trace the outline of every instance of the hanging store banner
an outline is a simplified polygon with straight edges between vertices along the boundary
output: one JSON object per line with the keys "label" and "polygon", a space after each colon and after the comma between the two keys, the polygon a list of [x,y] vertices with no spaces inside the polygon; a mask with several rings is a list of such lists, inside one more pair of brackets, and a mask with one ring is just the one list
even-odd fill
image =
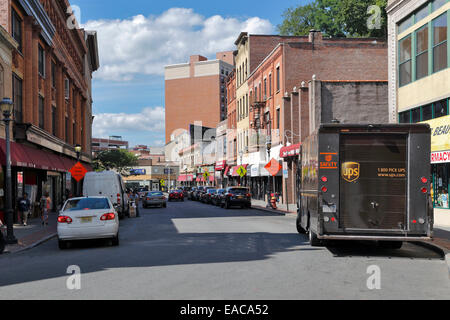
{"label": "hanging store banner", "polygon": [[[450,150],[450,116],[445,116],[433,120],[422,122],[430,125],[431,129],[431,140],[432,138],[431,145],[432,145],[431,150],[434,153],[440,153],[436,156],[441,156],[442,151]],[[450,162],[449,160],[444,162]],[[439,162],[434,162],[437,163]]]}

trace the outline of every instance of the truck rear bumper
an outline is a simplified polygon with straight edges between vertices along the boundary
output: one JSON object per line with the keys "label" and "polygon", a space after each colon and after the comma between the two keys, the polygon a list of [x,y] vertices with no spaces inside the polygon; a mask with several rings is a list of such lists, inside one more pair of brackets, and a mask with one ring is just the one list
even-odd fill
{"label": "truck rear bumper", "polygon": [[413,236],[409,237],[401,236],[386,236],[354,235],[318,235],[317,238],[324,240],[366,240],[371,241],[369,240],[376,241],[376,240],[383,241],[401,241],[405,242],[426,241],[431,241],[433,237],[423,236],[424,237],[418,236]]}

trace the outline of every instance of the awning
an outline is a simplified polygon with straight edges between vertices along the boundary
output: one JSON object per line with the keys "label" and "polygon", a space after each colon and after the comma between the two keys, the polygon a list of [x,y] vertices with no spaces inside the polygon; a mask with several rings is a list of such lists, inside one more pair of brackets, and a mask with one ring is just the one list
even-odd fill
{"label": "awning", "polygon": [[193,175],[180,175],[177,180],[179,182],[188,182],[193,181]]}
{"label": "awning", "polygon": [[226,161],[218,161],[217,163],[216,161],[215,170],[216,171],[223,171],[225,169],[226,165]]}
{"label": "awning", "polygon": [[229,166],[227,166],[224,173],[224,176],[228,176],[230,172],[231,167]]}
{"label": "awning", "polygon": [[300,155],[301,144],[295,144],[297,145],[292,145],[287,147],[283,147],[280,151],[280,156],[281,158],[294,157]]}
{"label": "awning", "polygon": [[[11,154],[11,165],[17,167],[39,169],[48,171],[67,172],[76,164],[76,161],[69,158],[57,155],[40,149],[36,149],[26,145],[14,142],[10,142]],[[0,165],[6,165],[6,142],[4,139],[0,139]],[[92,167],[88,164],[82,164],[89,171],[93,171]]]}

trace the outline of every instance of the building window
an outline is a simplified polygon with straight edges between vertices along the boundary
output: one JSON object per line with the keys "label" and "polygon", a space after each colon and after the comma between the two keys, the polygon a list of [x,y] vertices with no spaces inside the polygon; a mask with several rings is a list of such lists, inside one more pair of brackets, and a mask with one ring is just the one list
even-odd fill
{"label": "building window", "polygon": [[15,10],[13,8],[12,10],[12,37],[18,42],[19,46],[18,48],[19,52],[22,52],[22,20]]}
{"label": "building window", "polygon": [[269,96],[272,96],[272,74],[269,74]]}
{"label": "building window", "polygon": [[246,114],[248,118],[249,115],[249,96],[250,95],[246,94]]}
{"label": "building window", "polygon": [[447,12],[434,20],[433,21],[433,33],[434,37],[433,42],[433,72],[437,72],[444,69],[448,67],[447,38]]}
{"label": "building window", "polygon": [[399,34],[405,31],[410,27],[413,25],[413,17],[412,15],[410,16],[398,24],[397,30],[398,34]]}
{"label": "building window", "polygon": [[447,3],[448,0],[434,0],[432,3],[432,10],[435,11],[437,10]]}
{"label": "building window", "polygon": [[448,115],[448,111],[447,100],[444,100],[434,103],[434,118],[438,118],[440,117],[447,116]]}
{"label": "building window", "polygon": [[419,123],[421,120],[421,113],[420,108],[416,108],[411,111],[411,122],[414,123]]}
{"label": "building window", "polygon": [[420,79],[428,75],[428,33],[429,29],[427,25],[422,28],[416,32],[416,80]]}
{"label": "building window", "polygon": [[55,88],[56,88],[56,65],[53,60],[51,64],[52,83],[52,87]]}
{"label": "building window", "polygon": [[433,117],[433,111],[431,103],[430,105],[425,105],[427,106],[422,107],[422,117],[421,121],[427,121],[432,119]]}
{"label": "building window", "polygon": [[419,22],[421,20],[425,18],[430,14],[429,6],[430,5],[426,4],[418,10],[416,11],[415,16],[415,22]]}
{"label": "building window", "polygon": [[39,96],[39,111],[38,109],[39,115],[39,127],[42,129],[44,129],[44,108],[45,102],[43,97]]}
{"label": "building window", "polygon": [[276,70],[276,86],[277,92],[280,91],[280,67],[277,67]]}
{"label": "building window", "polygon": [[54,106],[52,106],[52,116],[51,114],[52,118],[51,117],[52,121],[52,135],[55,136],[56,136],[56,130],[57,132],[56,128],[57,130],[56,126],[57,124],[56,117],[56,112],[57,114],[56,107]]}
{"label": "building window", "polygon": [[267,91],[267,78],[264,78],[264,96],[265,100],[266,100],[268,96]]}
{"label": "building window", "polygon": [[38,45],[38,70],[39,74],[43,77],[45,77],[45,53],[44,48],[40,45]]}
{"label": "building window", "polygon": [[23,121],[23,110],[22,99],[23,93],[22,84],[22,80],[14,74],[13,75],[13,86],[14,108],[14,114],[15,122],[18,123],[22,123]]}
{"label": "building window", "polygon": [[410,123],[411,121],[410,115],[410,111],[405,111],[407,112],[401,112],[399,115],[399,123]]}
{"label": "building window", "polygon": [[67,101],[70,97],[70,83],[68,78],[65,78],[65,98]]}
{"label": "building window", "polygon": [[72,139],[72,143],[74,144],[78,143],[76,141],[76,126],[75,121],[72,125],[72,132],[73,134]]}
{"label": "building window", "polygon": [[412,78],[411,77],[411,36],[409,36],[399,42],[399,48],[400,52],[399,57],[399,85],[402,86],[407,84],[411,82]]}

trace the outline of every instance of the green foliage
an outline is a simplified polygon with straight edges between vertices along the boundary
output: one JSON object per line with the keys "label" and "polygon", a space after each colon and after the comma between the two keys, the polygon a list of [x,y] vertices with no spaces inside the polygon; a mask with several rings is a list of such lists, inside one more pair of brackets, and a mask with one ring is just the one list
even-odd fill
{"label": "green foliage", "polygon": [[93,162],[95,171],[99,171],[108,170],[114,169],[121,173],[125,172],[125,170],[134,166],[138,165],[138,158],[133,154],[126,150],[118,149],[116,150],[110,150],[101,152]]}
{"label": "green foliage", "polygon": [[[322,32],[324,36],[335,37],[379,37],[386,38],[387,34],[387,17],[386,12],[387,0],[315,0],[309,4],[287,9],[283,15],[284,21],[278,27],[278,31],[283,35],[292,35],[296,36],[307,35],[312,28]],[[377,17],[381,25],[376,27]],[[378,6],[380,10],[378,13],[376,7],[370,6]],[[368,27],[372,24],[373,28]]]}

